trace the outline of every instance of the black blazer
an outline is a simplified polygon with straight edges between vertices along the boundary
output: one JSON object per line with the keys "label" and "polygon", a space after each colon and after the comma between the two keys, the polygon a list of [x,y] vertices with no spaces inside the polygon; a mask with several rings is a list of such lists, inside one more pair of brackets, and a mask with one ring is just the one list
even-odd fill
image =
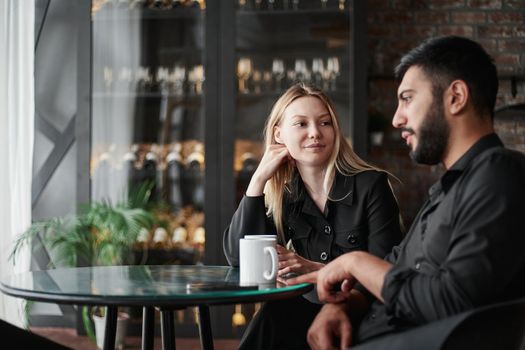
{"label": "black blazer", "polygon": [[[292,192],[285,195],[283,207],[283,223],[286,242],[291,239],[296,252],[309,260],[326,263],[345,253],[356,250],[364,250],[382,258],[391,251],[392,247],[400,242],[402,236],[400,227],[398,206],[389,184],[387,174],[379,171],[364,171],[348,177],[337,172],[324,213],[320,211],[307,193],[300,177],[297,173],[290,186]],[[276,234],[276,229],[272,219],[266,215],[264,196],[254,197],[244,196],[228,228],[224,231],[223,246],[227,261],[233,266],[238,266],[239,246],[239,239],[247,235]]]}

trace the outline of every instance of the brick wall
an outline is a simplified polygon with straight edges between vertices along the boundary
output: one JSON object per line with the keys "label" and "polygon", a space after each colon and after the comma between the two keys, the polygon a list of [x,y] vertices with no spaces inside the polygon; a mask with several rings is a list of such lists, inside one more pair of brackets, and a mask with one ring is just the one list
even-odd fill
{"label": "brick wall", "polygon": [[[518,80],[516,86],[516,95],[512,96],[511,77],[515,76],[522,79],[525,75],[525,0],[368,0],[369,83],[368,87],[369,99],[369,107],[379,111],[389,118],[393,115],[397,105],[396,96],[397,84],[392,78],[393,68],[403,54],[426,38],[444,35],[459,35],[472,38],[482,44],[495,60],[500,78],[500,86],[497,103],[497,107],[525,102],[525,82]],[[439,178],[443,171],[441,166],[428,167],[414,164],[408,157],[408,149],[399,137],[399,131],[389,128],[383,146],[370,146],[368,159],[373,163],[386,169],[398,177],[402,183],[393,183],[405,223],[409,226],[417,212],[426,199],[428,188]],[[525,118],[505,118],[505,120],[496,120],[495,126],[507,146],[525,152]]]}

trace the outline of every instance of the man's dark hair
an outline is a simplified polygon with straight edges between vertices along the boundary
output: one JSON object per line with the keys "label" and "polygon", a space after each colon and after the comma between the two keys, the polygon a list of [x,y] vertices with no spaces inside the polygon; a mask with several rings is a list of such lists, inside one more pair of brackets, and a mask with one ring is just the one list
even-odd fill
{"label": "man's dark hair", "polygon": [[397,79],[401,81],[408,69],[414,66],[420,67],[432,83],[434,98],[441,98],[444,91],[452,81],[458,79],[463,81],[467,84],[471,100],[476,111],[482,115],[490,115],[492,120],[498,87],[497,71],[493,60],[479,44],[469,39],[455,36],[432,38],[425,41],[402,57],[394,72]]}

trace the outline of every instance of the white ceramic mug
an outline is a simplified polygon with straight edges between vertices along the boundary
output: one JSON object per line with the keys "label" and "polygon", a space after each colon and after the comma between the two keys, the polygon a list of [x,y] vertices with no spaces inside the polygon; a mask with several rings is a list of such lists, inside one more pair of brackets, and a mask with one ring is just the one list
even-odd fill
{"label": "white ceramic mug", "polygon": [[240,285],[260,285],[275,284],[278,270],[278,257],[276,249],[276,236],[271,237],[260,237],[256,239],[253,237],[240,239],[240,251],[239,255],[240,273]]}
{"label": "white ceramic mug", "polygon": [[277,240],[277,236],[275,235],[247,235],[242,238],[247,239],[273,239]]}

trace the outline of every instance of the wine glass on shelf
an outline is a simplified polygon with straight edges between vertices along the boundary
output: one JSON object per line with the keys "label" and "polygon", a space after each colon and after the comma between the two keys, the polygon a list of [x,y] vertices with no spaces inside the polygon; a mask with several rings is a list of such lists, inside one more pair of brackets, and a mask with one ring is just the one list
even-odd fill
{"label": "wine glass on shelf", "polygon": [[261,88],[262,74],[260,70],[254,70],[253,73],[252,77],[253,83],[253,87],[254,91],[256,94],[260,94],[261,92]]}
{"label": "wine glass on shelf", "polygon": [[204,69],[203,65],[196,65],[193,69],[194,73],[195,85],[195,91],[197,95],[201,95],[203,90],[203,86],[205,79]]}
{"label": "wine glass on shelf", "polygon": [[125,66],[123,66],[119,71],[117,81],[121,91],[128,91],[129,93],[129,89],[133,79],[132,78],[132,72],[130,68]]}
{"label": "wine glass on shelf", "polygon": [[251,59],[247,58],[240,58],[237,65],[237,73],[239,85],[239,92],[245,94],[249,92],[249,90],[247,86],[247,79],[251,76],[252,72],[252,63]]}
{"label": "wine glass on shelf", "polygon": [[312,69],[313,81],[316,86],[320,86],[322,83],[322,73],[324,69],[324,64],[322,59],[320,58],[313,58],[312,63]]}
{"label": "wine glass on shelf", "polygon": [[156,77],[156,82],[159,88],[159,91],[163,94],[167,94],[168,92],[169,75],[169,71],[167,67],[160,66],[157,68]]}
{"label": "wine glass on shelf", "polygon": [[274,10],[275,0],[268,0],[268,9],[270,10]]}
{"label": "wine glass on shelf", "polygon": [[109,67],[105,66],[103,69],[103,77],[105,85],[106,91],[107,92],[109,92],[111,89],[113,81],[113,69]]}
{"label": "wine glass on shelf", "polygon": [[327,8],[327,4],[328,0],[321,0],[321,5],[322,9],[326,9]]}
{"label": "wine glass on shelf", "polygon": [[339,9],[340,11],[344,11],[345,9],[345,0],[339,0]]}
{"label": "wine glass on shelf", "polygon": [[305,81],[307,77],[308,74],[306,65],[306,61],[303,59],[296,59],[295,62],[295,67],[294,65],[296,79],[299,81]]}
{"label": "wine glass on shelf", "polygon": [[286,71],[286,75],[289,86],[290,85],[297,83],[297,72],[293,69],[289,69]]}
{"label": "wine glass on shelf", "polygon": [[170,81],[170,85],[174,94],[178,96],[179,96],[183,95],[184,89],[184,82],[186,78],[186,71],[185,67],[179,64],[177,64],[174,68],[172,72],[169,77]]}
{"label": "wine glass on shelf", "polygon": [[264,72],[263,70],[262,78],[263,82],[264,90],[265,91],[267,92],[271,90],[272,78],[272,74],[270,71],[266,70]]}
{"label": "wine glass on shelf", "polygon": [[136,69],[135,74],[135,82],[137,86],[137,91],[140,92],[147,92],[149,89],[152,83],[153,79],[149,67],[144,67],[140,66]]}
{"label": "wine glass on shelf", "polygon": [[301,1],[297,0],[292,0],[292,4],[293,10],[298,10],[299,8],[299,2]]}
{"label": "wine glass on shelf", "polygon": [[240,0],[238,1],[239,7],[239,9],[244,10],[246,6],[246,0]]}
{"label": "wine glass on shelf", "polygon": [[340,74],[340,70],[339,59],[336,57],[332,57],[327,60],[327,69],[329,73],[330,90],[335,91],[336,89],[336,80],[337,78]]}
{"label": "wine glass on shelf", "polygon": [[258,10],[256,11],[261,10],[261,8],[262,0],[255,0],[255,9]]}
{"label": "wine glass on shelf", "polygon": [[278,93],[282,88],[281,83],[285,75],[284,63],[282,59],[280,59],[274,58],[272,62],[272,74],[274,78],[275,84],[275,89]]}

